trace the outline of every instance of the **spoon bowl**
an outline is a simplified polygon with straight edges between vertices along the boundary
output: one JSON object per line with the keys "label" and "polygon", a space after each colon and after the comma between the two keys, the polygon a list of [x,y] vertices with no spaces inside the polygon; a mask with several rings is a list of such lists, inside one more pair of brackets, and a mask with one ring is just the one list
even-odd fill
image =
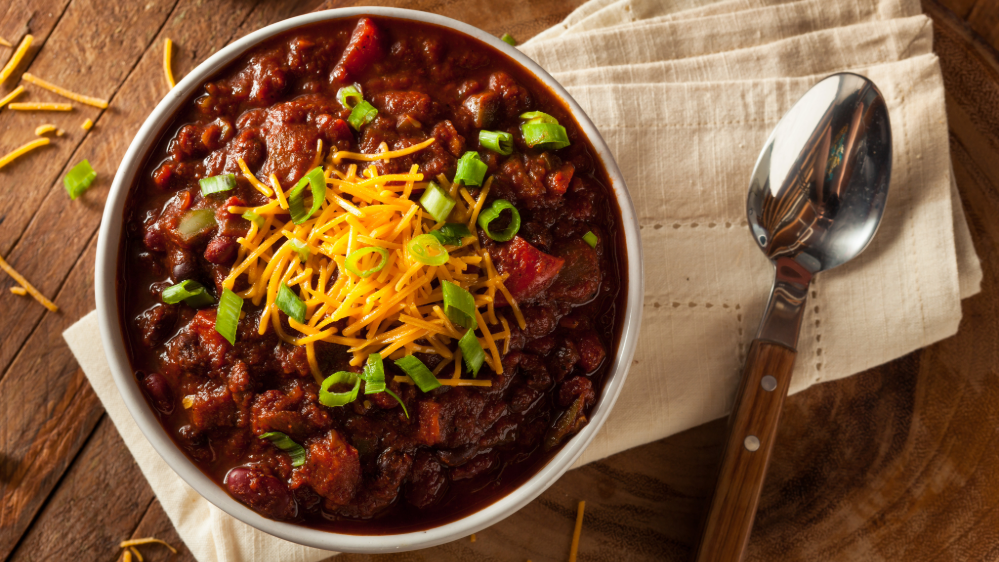
{"label": "spoon bowl", "polygon": [[793,369],[796,345],[811,279],[816,274],[845,263],[862,252],[876,233],[887,200],[892,158],[891,128],[885,99],[871,81],[857,74],[841,73],[830,76],[812,87],[781,119],[764,146],[752,174],[747,201],[747,218],[754,241],[774,264],[775,282],[757,335],[750,346],[732,414],[717,483],[695,559],[699,562],[739,562],[747,545]]}
{"label": "spoon bowl", "polygon": [[813,274],[841,265],[863,251],[875,234],[885,207],[891,169],[891,132],[886,102],[872,81],[860,75],[843,73],[827,77],[809,90],[778,123],[758,158],[750,183],[747,205],[748,222],[756,244],[772,260],[788,256]]}

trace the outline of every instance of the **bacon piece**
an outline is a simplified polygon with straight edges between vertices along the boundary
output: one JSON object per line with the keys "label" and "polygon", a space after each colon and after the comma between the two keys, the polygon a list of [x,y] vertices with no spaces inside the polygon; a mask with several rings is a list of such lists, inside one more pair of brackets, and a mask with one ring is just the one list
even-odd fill
{"label": "bacon piece", "polygon": [[313,440],[309,445],[306,464],[301,470],[307,477],[307,482],[316,492],[327,500],[328,505],[337,506],[348,504],[355,495],[362,481],[362,476],[358,452],[334,430],[330,430],[325,437]]}

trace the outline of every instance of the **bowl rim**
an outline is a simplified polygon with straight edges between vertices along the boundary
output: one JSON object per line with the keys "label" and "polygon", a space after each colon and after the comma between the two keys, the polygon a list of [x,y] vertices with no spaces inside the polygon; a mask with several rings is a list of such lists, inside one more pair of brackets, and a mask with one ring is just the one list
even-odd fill
{"label": "bowl rim", "polygon": [[[114,381],[133,419],[147,439],[172,470],[209,502],[242,522],[267,533],[295,543],[326,550],[362,553],[398,552],[434,546],[466,536],[506,518],[540,495],[575,463],[602,426],[620,394],[635,353],[643,306],[644,284],[641,240],[634,205],[616,162],[599,132],[577,103],[554,78],[523,53],[481,29],[438,14],[398,8],[378,7],[351,7],[315,12],[283,20],[259,29],[225,46],[190,72],[155,107],[136,134],[122,160],[108,194],[100,228],[95,267],[95,292],[101,337]],[[123,209],[130,188],[143,163],[147,148],[156,141],[161,129],[194,90],[202,86],[206,79],[259,43],[291,29],[320,22],[367,15],[405,19],[439,25],[473,37],[506,54],[541,81],[565,103],[602,161],[619,205],[627,258],[628,292],[619,345],[601,396],[591,414],[591,422],[527,481],[486,507],[455,521],[426,530],[384,535],[350,535],[267,519],[233,498],[184,455],[164,430],[144,398],[133,375],[119,324],[117,302],[117,265],[123,221]]]}

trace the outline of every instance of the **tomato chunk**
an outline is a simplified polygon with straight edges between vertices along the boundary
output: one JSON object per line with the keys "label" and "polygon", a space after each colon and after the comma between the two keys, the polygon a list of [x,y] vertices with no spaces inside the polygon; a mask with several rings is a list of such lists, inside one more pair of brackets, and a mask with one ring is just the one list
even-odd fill
{"label": "tomato chunk", "polygon": [[[497,269],[501,273],[510,273],[504,284],[517,302],[529,301],[549,287],[554,281],[565,262],[563,258],[553,256],[542,252],[519,236],[515,236],[511,241],[498,247],[493,256]],[[497,305],[507,305],[505,299],[500,292],[497,298]]]}
{"label": "tomato chunk", "polygon": [[350,40],[334,72],[334,77],[345,80],[351,75],[356,75],[361,73],[371,64],[383,58],[384,52],[382,45],[382,33],[370,18],[361,18],[354,29]]}

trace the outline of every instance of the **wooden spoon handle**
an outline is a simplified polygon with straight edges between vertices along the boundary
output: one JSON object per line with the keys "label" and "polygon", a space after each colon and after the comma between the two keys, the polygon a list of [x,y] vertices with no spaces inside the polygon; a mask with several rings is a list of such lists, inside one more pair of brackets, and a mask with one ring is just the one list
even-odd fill
{"label": "wooden spoon handle", "polygon": [[696,562],[737,562],[741,560],[748,541],[775,438],[784,400],[787,394],[796,352],[790,348],[770,341],[754,340],[751,345],[733,410],[729,420],[729,430],[718,479],[696,556]]}

